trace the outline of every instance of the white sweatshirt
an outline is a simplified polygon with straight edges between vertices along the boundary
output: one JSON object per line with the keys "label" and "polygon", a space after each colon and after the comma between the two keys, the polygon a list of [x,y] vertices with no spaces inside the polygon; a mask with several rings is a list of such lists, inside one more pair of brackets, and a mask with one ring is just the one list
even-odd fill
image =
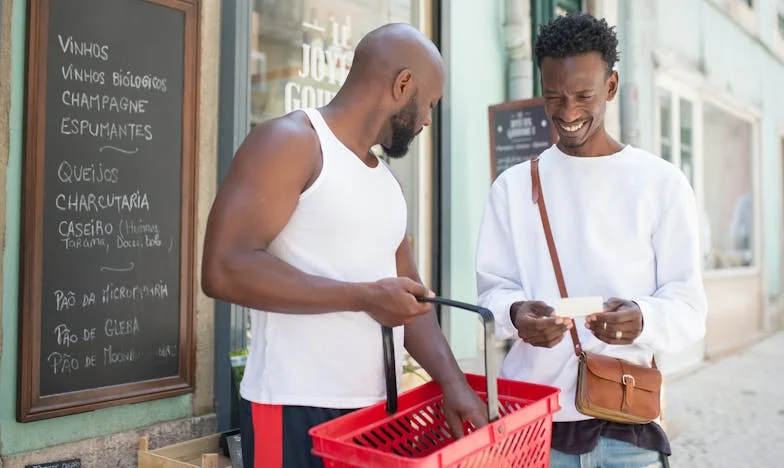
{"label": "white sweatshirt", "polygon": [[[645,151],[628,146],[616,154],[586,158],[567,156],[554,145],[540,156],[539,168],[544,198],[568,293],[571,297],[588,296],[616,297],[636,301],[641,308],[644,324],[642,334],[630,345],[608,345],[594,337],[581,318],[575,321],[584,350],[625,359],[641,365],[650,365],[653,351],[677,352],[705,335],[706,301],[701,274],[698,219],[694,194],[685,176],[673,165]],[[539,300],[551,304],[560,297],[538,209],[532,200],[530,161],[505,170],[494,182],[485,209],[479,235],[476,262],[479,303],[493,312],[496,320],[497,338],[504,339],[518,336],[510,317],[510,306],[516,301]],[[554,416],[555,422],[589,419],[575,410],[574,401],[578,363],[568,331],[560,343],[552,348],[534,347],[517,338],[501,369],[501,377],[559,387],[561,411]]]}

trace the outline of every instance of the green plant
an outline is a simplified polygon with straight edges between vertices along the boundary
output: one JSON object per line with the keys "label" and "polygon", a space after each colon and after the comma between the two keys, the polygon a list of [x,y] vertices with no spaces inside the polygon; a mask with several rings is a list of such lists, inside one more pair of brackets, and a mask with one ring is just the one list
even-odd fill
{"label": "green plant", "polygon": [[421,379],[424,383],[429,379],[419,371],[423,370],[409,354],[405,354],[403,360],[402,372],[405,374],[409,373],[414,375]]}

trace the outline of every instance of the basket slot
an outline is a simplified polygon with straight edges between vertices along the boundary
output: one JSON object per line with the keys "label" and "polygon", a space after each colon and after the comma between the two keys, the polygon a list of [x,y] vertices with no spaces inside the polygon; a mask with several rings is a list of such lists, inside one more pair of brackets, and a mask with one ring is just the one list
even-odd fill
{"label": "basket slot", "polygon": [[386,426],[382,426],[378,428],[386,437],[386,440],[390,443],[397,439],[396,438],[396,437],[391,434],[388,430]]}
{"label": "basket slot", "polygon": [[402,445],[398,447],[414,457],[423,457],[439,449],[450,442],[452,438],[446,436],[451,434],[445,426],[443,420],[433,407],[429,405],[412,413],[401,416],[396,420],[382,427],[394,427],[398,426],[404,429]]}
{"label": "basket slot", "polygon": [[369,433],[376,438],[380,443],[380,446],[384,446],[389,444],[391,440],[383,438],[378,432],[374,430]]}
{"label": "basket slot", "polygon": [[414,453],[407,447],[405,443],[401,443],[396,446],[400,449],[405,453],[403,456],[412,457],[414,457]]}
{"label": "basket slot", "polygon": [[403,438],[404,434],[392,424],[388,424],[386,427],[390,430],[395,433],[395,435],[394,439],[398,439]]}
{"label": "basket slot", "polygon": [[417,429],[409,422],[409,427],[400,420],[398,420],[394,422],[399,426],[405,431],[410,434],[412,433],[412,429],[415,430]]}
{"label": "basket slot", "polygon": [[366,440],[369,446],[373,447],[374,449],[378,448],[378,444],[373,441],[367,434],[363,434],[362,437],[362,438]]}
{"label": "basket slot", "polygon": [[418,439],[419,438],[414,438],[416,439],[407,439],[406,442],[413,451],[416,452],[417,456],[421,456],[426,449],[426,447],[422,447],[422,445]]}

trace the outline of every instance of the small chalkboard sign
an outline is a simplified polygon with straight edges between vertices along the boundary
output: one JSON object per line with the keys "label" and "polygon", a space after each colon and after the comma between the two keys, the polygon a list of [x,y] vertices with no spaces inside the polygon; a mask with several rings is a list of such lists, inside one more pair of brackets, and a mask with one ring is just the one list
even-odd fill
{"label": "small chalkboard sign", "polygon": [[541,97],[532,99],[507,102],[489,107],[489,135],[490,145],[491,175],[492,181],[508,168],[537,156],[557,141],[557,136],[545,112],[544,101]]}
{"label": "small chalkboard sign", "polygon": [[64,460],[53,462],[49,462],[37,464],[27,465],[26,464],[25,468],[82,468],[81,459],[72,459],[68,460]]}
{"label": "small chalkboard sign", "polygon": [[198,52],[198,2],[194,0],[44,0],[31,2],[30,13],[24,206],[24,248],[18,420],[24,422],[187,393],[192,390],[193,253]]}

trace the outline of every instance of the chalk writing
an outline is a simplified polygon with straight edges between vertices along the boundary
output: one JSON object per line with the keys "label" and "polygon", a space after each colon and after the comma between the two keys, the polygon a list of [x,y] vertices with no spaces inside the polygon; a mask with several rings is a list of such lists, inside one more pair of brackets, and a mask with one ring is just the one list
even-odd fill
{"label": "chalk writing", "polygon": [[109,58],[109,45],[101,44],[95,42],[91,42],[75,40],[72,36],[63,37],[60,33],[57,37],[61,48],[63,52],[78,56],[96,58],[106,62]]}
{"label": "chalk writing", "polygon": [[64,116],[61,120],[59,128],[62,135],[87,136],[110,141],[125,139],[132,141],[143,140],[149,141],[153,138],[151,125],[132,122],[124,122],[120,123],[116,122],[94,121]]}

